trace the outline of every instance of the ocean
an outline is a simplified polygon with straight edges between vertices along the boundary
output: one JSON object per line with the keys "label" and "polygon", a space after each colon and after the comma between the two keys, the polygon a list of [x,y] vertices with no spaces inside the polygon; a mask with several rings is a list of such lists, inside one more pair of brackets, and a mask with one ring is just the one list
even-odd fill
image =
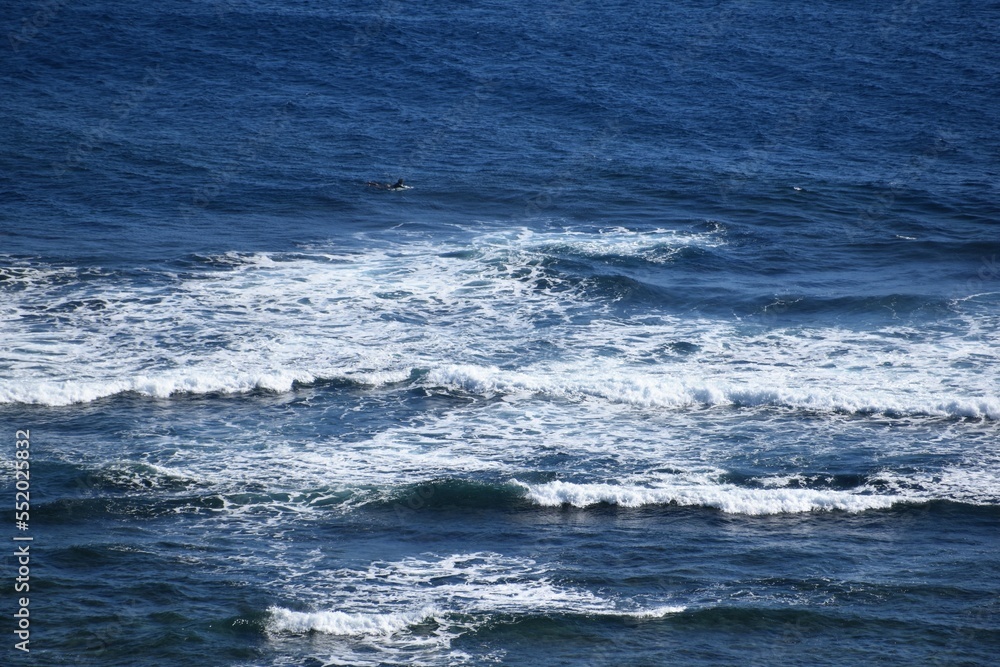
{"label": "ocean", "polygon": [[[151,2],[40,0],[5,4],[0,60],[0,487],[8,545],[0,572],[4,665],[132,666],[523,665],[993,665],[1000,645],[1000,2],[958,0],[634,2],[199,0]],[[409,190],[370,187],[404,178]]]}

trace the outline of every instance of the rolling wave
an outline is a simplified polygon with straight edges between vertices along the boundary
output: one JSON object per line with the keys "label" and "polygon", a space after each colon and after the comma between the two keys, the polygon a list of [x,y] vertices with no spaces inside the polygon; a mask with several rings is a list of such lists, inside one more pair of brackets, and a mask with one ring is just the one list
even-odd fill
{"label": "rolling wave", "polygon": [[775,514],[838,510],[855,513],[873,509],[885,509],[903,501],[903,497],[893,496],[865,495],[841,491],[801,489],[754,489],[721,484],[705,485],[678,485],[658,488],[629,485],[605,484],[580,484],[558,481],[541,484],[528,484],[515,481],[533,502],[541,506],[552,507],[567,505],[581,508],[604,504],[633,508],[651,505],[671,505],[716,508],[726,513],[755,516]]}
{"label": "rolling wave", "polygon": [[839,327],[786,328],[653,310],[624,314],[615,309],[620,289],[593,290],[603,279],[635,280],[612,274],[602,277],[551,264],[552,258],[568,254],[584,260],[601,253],[643,257],[690,247],[717,247],[724,241],[713,233],[643,232],[616,229],[588,233],[515,231],[489,232],[443,248],[418,238],[372,248],[279,255],[234,253],[205,259],[181,273],[134,272],[127,274],[22,265],[5,268],[3,282],[0,402],[66,406],[123,394],[164,398],[186,394],[288,392],[298,385],[329,381],[379,387],[406,382],[416,387],[441,386],[480,395],[533,393],[542,398],[596,399],[632,406],[678,409],[703,407],[776,408],[863,415],[916,416],[998,420],[1000,403],[990,371],[996,363],[997,330],[988,316],[951,312],[947,323],[928,331],[895,324],[861,332]]}
{"label": "rolling wave", "polygon": [[978,398],[924,397],[875,391],[859,392],[844,392],[824,387],[802,388],[753,383],[737,383],[721,379],[715,382],[685,378],[646,376],[582,380],[577,376],[566,378],[503,371],[495,367],[450,366],[432,371],[428,376],[429,382],[481,395],[530,393],[569,398],[595,397],[617,403],[653,408],[724,407],[770,407],[864,415],[945,417],[995,420],[1000,419],[1000,398],[992,396]]}
{"label": "rolling wave", "polygon": [[329,369],[264,371],[248,374],[224,368],[136,376],[112,380],[72,381],[27,381],[0,387],[0,402],[57,406],[87,403],[114,396],[133,395],[162,399],[187,395],[237,394],[260,391],[287,393],[296,387],[328,382],[379,389],[395,385],[441,387],[481,396],[504,395],[573,400],[598,399],[617,404],[655,409],[742,408],[782,408],[808,412],[859,415],[878,415],[892,418],[921,417],[1000,421],[1000,396],[968,397],[884,391],[843,391],[820,385],[809,387],[782,386],[768,382],[739,382],[721,379],[710,381],[693,378],[612,373],[610,378],[585,380],[575,374],[559,378],[547,373],[504,371],[498,368],[463,365],[446,365],[422,371],[408,368],[373,371],[359,368],[329,375]]}
{"label": "rolling wave", "polygon": [[307,601],[299,597],[307,591],[292,586],[287,593],[300,607],[306,605],[315,609],[298,611],[277,603],[269,608],[266,629],[270,636],[317,634],[333,635],[347,641],[336,646],[341,658],[353,664],[377,664],[388,659],[411,664],[427,651],[449,646],[458,638],[501,624],[513,626],[530,618],[572,616],[645,620],[662,618],[685,612],[686,605],[653,603],[601,596],[591,590],[553,581],[549,567],[527,558],[506,556],[491,551],[442,556],[427,554],[398,561],[372,563],[367,569],[328,571],[325,585],[310,587]]}
{"label": "rolling wave", "polygon": [[398,613],[350,613],[339,611],[300,612],[274,606],[268,609],[270,616],[268,628],[271,632],[301,634],[312,632],[346,636],[391,635],[413,625],[440,617],[441,612],[433,608],[425,608],[410,612]]}

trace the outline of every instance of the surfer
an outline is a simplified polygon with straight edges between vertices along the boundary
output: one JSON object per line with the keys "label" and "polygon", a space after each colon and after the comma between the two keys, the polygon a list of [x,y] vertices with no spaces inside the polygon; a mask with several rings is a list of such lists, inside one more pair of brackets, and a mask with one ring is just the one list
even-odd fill
{"label": "surfer", "polygon": [[369,187],[373,187],[378,189],[395,190],[408,189],[408,186],[404,186],[404,179],[400,178],[395,184],[383,183],[375,181],[370,181],[365,184]]}

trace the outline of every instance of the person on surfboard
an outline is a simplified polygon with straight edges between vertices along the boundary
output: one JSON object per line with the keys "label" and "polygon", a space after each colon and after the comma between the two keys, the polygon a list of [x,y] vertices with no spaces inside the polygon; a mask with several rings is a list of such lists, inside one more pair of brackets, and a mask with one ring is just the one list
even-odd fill
{"label": "person on surfboard", "polygon": [[405,189],[408,187],[404,185],[404,179],[400,178],[395,184],[382,183],[375,181],[370,181],[365,184],[369,187],[373,187],[379,189],[394,190]]}

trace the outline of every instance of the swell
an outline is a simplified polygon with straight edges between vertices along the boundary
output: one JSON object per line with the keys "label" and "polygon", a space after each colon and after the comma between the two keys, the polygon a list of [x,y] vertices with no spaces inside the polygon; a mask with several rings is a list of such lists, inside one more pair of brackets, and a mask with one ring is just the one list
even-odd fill
{"label": "swell", "polygon": [[410,518],[422,512],[542,512],[558,509],[633,511],[643,509],[704,512],[753,517],[783,515],[881,513],[890,519],[940,521],[970,518],[995,519],[1000,511],[993,477],[972,478],[963,485],[927,476],[890,475],[887,483],[885,473],[828,476],[752,477],[737,474],[701,475],[679,473],[652,477],[645,481],[572,481],[551,479],[550,473],[534,473],[512,478],[475,479],[447,476],[413,483],[359,485],[348,480],[276,489],[266,482],[250,480],[233,482],[216,476],[208,479],[143,463],[114,463],[91,469],[63,464],[39,466],[54,484],[52,499],[33,505],[38,518],[48,524],[74,523],[84,519],[103,519],[127,516],[151,518],[174,514],[250,515],[276,517],[288,512],[298,515],[360,513]]}
{"label": "swell", "polygon": [[724,407],[733,408],[788,408],[807,412],[864,415],[943,417],[953,419],[983,419],[993,421],[1000,419],[1000,398],[994,396],[972,397],[934,397],[920,398],[877,391],[843,392],[822,386],[808,387],[792,387],[767,383],[747,382],[691,380],[684,378],[648,376],[612,376],[588,381],[575,378],[566,379],[504,371],[495,367],[448,366],[430,371],[426,382],[479,395],[531,393],[573,400],[597,398],[616,403],[651,408],[683,409]]}
{"label": "swell", "polygon": [[[887,389],[842,390],[819,383],[796,386],[782,385],[779,379],[743,380],[721,378],[708,380],[612,369],[607,376],[588,380],[573,374],[560,377],[545,373],[508,371],[495,367],[463,365],[444,365],[425,369],[408,368],[380,371],[346,369],[342,374],[326,375],[319,371],[300,369],[234,373],[231,368],[210,368],[168,372],[110,380],[22,382],[0,387],[0,403],[59,406],[93,402],[104,398],[130,396],[163,399],[192,395],[246,394],[261,391],[285,394],[303,386],[322,386],[332,391],[344,389],[441,388],[460,394],[470,394],[483,397],[531,395],[549,400],[601,400],[609,403],[652,409],[690,410],[714,408],[743,409],[788,409],[810,414],[839,414],[895,418],[914,417],[1000,421],[1000,396],[914,395],[910,392]],[[670,356],[682,359],[698,348],[681,342],[670,348]]]}
{"label": "swell", "polygon": [[275,605],[269,608],[266,629],[269,633],[305,634],[314,633],[353,637],[374,636],[388,636],[416,630],[422,625],[429,632],[440,626],[461,624],[462,630],[488,634],[502,626],[532,633],[543,627],[561,626],[582,621],[617,624],[657,620],[684,613],[685,607],[678,605],[665,605],[637,611],[617,610],[603,610],[588,612],[519,613],[508,611],[490,614],[484,618],[455,611],[447,611],[428,606],[407,612],[389,613],[355,613],[339,611],[296,611]]}
{"label": "swell", "polygon": [[[5,322],[8,350],[1,362],[10,375],[0,386],[0,403],[66,406],[124,394],[162,399],[182,395],[293,391],[298,386],[327,382],[331,385],[439,387],[478,395],[532,393],[548,399],[595,399],[650,408],[761,407],[865,415],[920,416],[997,420],[1000,400],[982,380],[993,337],[989,318],[955,317],[955,305],[910,294],[834,298],[794,297],[746,301],[751,324],[764,323],[764,332],[731,316],[741,301],[719,297],[730,310],[728,319],[662,313],[664,303],[684,303],[689,288],[666,287],[645,276],[610,273],[589,264],[606,241],[624,256],[671,248],[708,253],[719,242],[711,233],[686,235],[615,230],[604,234],[538,233],[523,229],[481,234],[461,249],[408,240],[379,250],[278,255],[232,253],[188,260],[195,265],[181,274],[122,274],[29,265],[6,268],[0,290],[13,294]],[[814,326],[808,330],[775,329],[785,316],[808,319],[875,312],[891,318],[920,311],[931,318],[950,317],[930,330],[894,324],[874,330]],[[688,348],[682,358],[664,351],[680,339]],[[550,254],[574,248],[579,258],[571,261]],[[505,359],[520,372],[481,364]],[[784,368],[809,370],[793,377]],[[927,386],[951,389],[928,394]],[[615,364],[601,363],[611,352]]]}
{"label": "swell", "polygon": [[281,370],[269,372],[233,372],[229,369],[208,369],[200,370],[193,369],[185,372],[170,372],[146,375],[142,374],[122,379],[110,380],[46,382],[22,383],[12,387],[0,387],[0,403],[10,403],[59,407],[91,402],[114,397],[133,397],[159,399],[179,398],[186,396],[218,396],[234,394],[249,394],[257,392],[288,393],[300,387],[323,386],[333,389],[383,387],[403,383],[413,375],[410,371],[362,372],[323,377],[306,370]]}
{"label": "swell", "polygon": [[[259,627],[269,634],[325,634],[349,637],[385,637],[406,634],[433,634],[440,628],[448,627],[455,636],[470,632],[482,637],[497,633],[522,635],[528,637],[563,631],[581,624],[595,624],[610,629],[624,626],[633,628],[642,623],[666,623],[688,631],[717,631],[720,626],[764,633],[783,630],[798,635],[831,632],[850,632],[907,631],[915,636],[929,634],[940,638],[947,637],[962,625],[945,625],[929,620],[917,621],[914,628],[914,619],[854,613],[835,607],[825,611],[819,606],[783,608],[765,605],[739,606],[719,604],[703,606],[665,605],[636,610],[551,611],[543,613],[527,609],[520,613],[512,610],[491,613],[485,616],[427,606],[401,612],[378,613],[348,612],[337,610],[299,611],[276,605],[268,608],[266,616],[258,617]],[[996,634],[982,627],[968,630],[985,638]]]}
{"label": "swell", "polygon": [[816,484],[811,489],[794,486],[750,486],[721,482],[681,479],[643,485],[623,483],[527,482],[517,480],[489,482],[448,478],[407,485],[383,492],[371,500],[361,499],[360,509],[408,516],[421,511],[521,511],[565,508],[588,509],[615,507],[624,510],[649,508],[702,510],[734,515],[755,516],[824,513],[831,512],[853,514],[876,511],[903,518],[923,517],[970,516],[996,517],[1000,511],[995,501],[985,497],[978,502],[965,497],[948,497],[943,490],[926,489],[916,492],[894,494],[878,491],[871,480],[860,478],[857,485],[847,489],[843,479],[824,488]]}

